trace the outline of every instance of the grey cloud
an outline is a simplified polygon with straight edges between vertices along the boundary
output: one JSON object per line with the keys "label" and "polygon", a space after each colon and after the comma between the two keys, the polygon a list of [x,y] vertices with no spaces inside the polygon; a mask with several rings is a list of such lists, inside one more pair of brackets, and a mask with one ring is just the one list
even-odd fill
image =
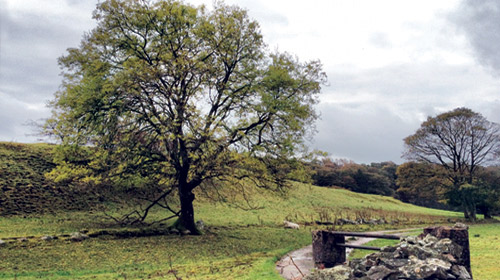
{"label": "grey cloud", "polygon": [[12,139],[13,135],[16,135],[15,130],[16,125],[13,125],[17,120],[10,110],[3,110],[6,108],[0,108],[3,111],[0,111],[0,141],[14,141],[15,139],[16,138]]}
{"label": "grey cloud", "polygon": [[344,106],[336,104],[322,104],[319,108],[323,111],[328,112],[317,125],[319,133],[315,137],[314,147],[327,152],[334,157],[339,158],[347,158],[360,163],[364,163],[379,162],[391,160],[397,163],[403,162],[400,157],[403,149],[403,143],[402,139],[412,133],[412,127],[416,124],[408,124],[399,117],[391,112],[390,108],[381,104],[368,104],[364,103],[355,109],[347,108]]}
{"label": "grey cloud", "polygon": [[459,107],[467,107],[479,112],[492,121],[497,121],[500,101],[490,102],[497,96],[500,83],[477,67],[465,66],[451,66],[434,62],[425,64],[412,64],[394,65],[382,68],[349,73],[330,71],[329,76],[330,87],[324,88],[319,109],[322,113],[322,120],[318,121],[317,128],[318,132],[312,146],[328,152],[336,157],[348,158],[358,162],[369,163],[375,161],[387,161],[402,162],[401,155],[403,151],[403,139],[415,132],[425,118]]}
{"label": "grey cloud", "polygon": [[23,101],[41,102],[50,98],[60,84],[59,69],[56,58],[62,55],[66,48],[78,42],[82,31],[77,31],[57,19],[31,14],[26,14],[21,17],[10,14],[2,9],[2,19],[1,36],[2,46],[0,50],[0,91]]}
{"label": "grey cloud", "polygon": [[[358,95],[364,93],[373,94],[384,99],[378,98],[379,102],[385,101],[400,102],[404,104],[432,104],[436,106],[444,106],[453,100],[457,101],[457,97],[473,98],[479,94],[494,96],[500,82],[482,72],[479,68],[468,65],[459,66],[447,65],[435,61],[427,63],[402,64],[350,73],[350,72],[329,71],[328,76],[331,87],[324,92],[333,96],[352,95]],[[485,89],[480,87],[487,84],[494,85]]]}
{"label": "grey cloud", "polygon": [[289,24],[289,22],[287,18],[277,13],[265,9],[261,9],[261,10],[258,9],[253,12],[250,13],[252,13],[256,16],[259,23],[268,25],[272,25],[285,26]]}
{"label": "grey cloud", "polygon": [[490,121],[500,124],[500,98],[497,99],[493,101],[488,101],[478,102],[478,104],[475,104],[470,108],[477,112],[479,112],[486,118]]}
{"label": "grey cloud", "polygon": [[498,74],[500,74],[500,45],[500,1],[494,0],[484,0],[480,1],[470,0],[464,0],[455,13],[450,16],[451,21],[455,23],[459,30],[465,34],[474,51],[476,56],[480,63],[490,67]]}
{"label": "grey cloud", "polygon": [[270,25],[287,25],[288,21],[287,17],[279,13],[279,11],[275,11],[271,10],[265,5],[263,1],[249,0],[239,0],[237,1],[233,0],[228,2],[234,3],[238,6],[247,8],[250,15],[256,19],[261,25],[269,26]]}
{"label": "grey cloud", "polygon": [[69,4],[71,6],[82,6],[82,1],[80,0],[66,0],[65,2]]}
{"label": "grey cloud", "polygon": [[0,140],[7,141],[35,141],[33,137],[25,136],[30,132],[30,128],[24,125],[30,120],[35,120],[48,117],[50,111],[42,105],[52,98],[61,83],[60,72],[57,62],[57,58],[64,54],[67,48],[78,46],[83,32],[87,31],[92,28],[91,13],[95,6],[95,2],[85,1],[85,4],[73,2],[69,6],[61,5],[61,9],[53,12],[49,15],[45,15],[36,11],[20,10],[9,10],[6,6],[0,7]]}
{"label": "grey cloud", "polygon": [[249,13],[250,17],[254,19],[259,23],[263,33],[265,37],[264,40],[269,44],[273,45],[277,43],[282,39],[288,39],[296,37],[296,34],[285,32],[286,28],[289,24],[289,21],[287,17],[280,13],[280,11],[276,11],[269,8],[261,1],[250,0],[250,1],[245,0],[243,1],[231,1],[236,3],[236,5],[247,8]]}

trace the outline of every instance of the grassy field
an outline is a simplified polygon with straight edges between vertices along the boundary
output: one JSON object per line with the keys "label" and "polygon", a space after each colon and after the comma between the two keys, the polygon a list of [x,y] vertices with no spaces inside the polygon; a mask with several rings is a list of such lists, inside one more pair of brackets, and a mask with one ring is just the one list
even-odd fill
{"label": "grassy field", "polygon": [[[247,201],[236,195],[230,199],[241,207],[231,207],[226,204],[216,203],[198,193],[195,203],[196,219],[202,219],[208,227],[202,236],[163,235],[128,238],[105,235],[75,243],[63,238],[52,241],[40,241],[42,235],[60,235],[82,230],[93,232],[105,230],[112,232],[138,232],[139,228],[120,228],[114,224],[99,211],[58,211],[54,213],[14,215],[0,218],[0,238],[10,242],[0,247],[0,279],[261,279],[281,279],[275,270],[275,262],[287,252],[311,243],[310,231],[317,228],[314,221],[333,221],[340,218],[353,219],[376,219],[383,218],[391,223],[377,226],[336,226],[336,230],[370,231],[389,228],[402,228],[425,224],[445,223],[459,219],[462,215],[454,212],[436,210],[409,205],[389,197],[361,194],[334,188],[322,188],[296,182],[284,196],[249,187],[246,191],[254,210],[243,210]],[[60,209],[66,209],[75,204],[71,199],[78,201],[78,197],[66,196],[53,199],[54,193],[53,188],[41,174],[49,169],[51,163],[48,154],[50,147],[46,145],[27,145],[0,143],[0,203],[0,208],[16,210],[15,205],[4,204],[14,201],[22,201],[26,197],[44,195],[30,201],[30,208],[36,213],[45,207],[42,202]],[[499,248],[490,245],[496,241],[495,232],[500,232],[498,226],[481,226],[480,237],[474,237],[472,258],[475,275],[496,276],[495,255]],[[283,219],[301,224],[301,230],[287,230],[282,227]],[[149,220],[160,219],[165,213],[155,208]],[[124,213],[112,205],[107,205],[109,214]],[[13,240],[12,237],[30,237],[25,241]],[[159,228],[145,229],[153,232]],[[44,192],[35,192],[42,187]]]}
{"label": "grassy field", "polygon": [[470,236],[471,264],[474,279],[482,280],[480,279],[500,279],[500,267],[499,263],[500,251],[500,224],[489,224],[485,225],[476,225],[471,227],[469,232]]}
{"label": "grassy field", "polygon": [[80,243],[59,240],[51,242],[28,242],[8,246],[0,249],[1,262],[0,267],[0,279],[34,279],[39,278],[58,279],[175,279],[175,275],[184,279],[232,279],[236,278],[259,279],[272,278],[274,274],[274,261],[276,257],[293,248],[301,246],[308,242],[308,234],[304,231],[291,234],[279,228],[252,228],[215,229],[202,236],[161,236],[123,239],[94,238]]}
{"label": "grassy field", "polygon": [[[416,224],[458,218],[461,214],[423,208],[405,204],[391,198],[353,193],[345,190],[323,188],[296,183],[285,197],[259,192],[253,194],[254,202],[262,209],[247,211],[212,202],[201,197],[196,205],[197,219],[204,220],[208,228],[203,236],[184,236],[170,235],[133,238],[121,238],[103,236],[76,243],[63,239],[47,242],[38,240],[40,236],[62,234],[84,229],[91,231],[106,229],[118,231],[123,230],[116,227],[99,212],[66,212],[36,216],[16,216],[0,219],[0,238],[34,236],[25,242],[15,241],[0,248],[0,279],[174,279],[178,278],[185,279],[280,279],[274,268],[275,261],[290,250],[310,244],[311,240],[312,221],[331,219],[336,217],[353,218],[359,217],[370,218],[384,217],[388,220],[398,220],[399,224],[389,225],[336,228],[347,230],[372,230],[390,227],[403,227]],[[285,218],[304,225],[300,230],[285,230],[281,225]],[[163,212],[155,211],[151,218],[159,217]],[[137,229],[127,228],[132,231]]]}

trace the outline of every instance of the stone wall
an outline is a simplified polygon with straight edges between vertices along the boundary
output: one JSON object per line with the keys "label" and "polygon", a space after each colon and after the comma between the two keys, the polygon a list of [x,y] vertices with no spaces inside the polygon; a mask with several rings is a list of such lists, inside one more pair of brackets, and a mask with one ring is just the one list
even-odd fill
{"label": "stone wall", "polygon": [[472,279],[470,265],[468,230],[464,224],[458,224],[453,227],[434,227],[424,229],[424,233],[417,237],[411,237],[401,238],[399,245],[383,247],[380,252],[373,253],[362,259],[353,260],[329,269],[317,270],[304,278],[304,280],[326,280],[330,279],[339,280],[362,279],[368,280],[417,279],[458,279],[463,280]]}
{"label": "stone wall", "polygon": [[423,232],[420,236],[422,238],[429,234],[439,239],[449,239],[461,246],[463,250],[461,254],[457,258],[458,263],[463,266],[467,268],[468,272],[472,274],[470,266],[470,251],[469,244],[468,227],[462,223],[458,223],[453,227],[442,226],[438,227],[429,227],[425,228]]}

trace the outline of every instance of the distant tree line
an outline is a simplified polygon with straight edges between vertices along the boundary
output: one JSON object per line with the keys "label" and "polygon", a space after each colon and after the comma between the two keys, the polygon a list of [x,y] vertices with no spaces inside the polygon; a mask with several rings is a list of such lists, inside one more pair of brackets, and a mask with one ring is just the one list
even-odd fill
{"label": "distant tree line", "polygon": [[[356,192],[391,196],[405,202],[420,206],[450,210],[460,210],[460,194],[456,191],[452,191],[452,185],[445,170],[440,165],[420,162],[408,162],[398,165],[392,162],[385,162],[366,164],[359,164],[352,161],[341,159],[333,160],[328,158],[311,162],[313,184],[325,187],[340,187]],[[473,184],[467,191],[470,197],[474,198],[474,202],[479,213],[489,217],[500,214],[500,166],[479,167]]]}
{"label": "distant tree line", "polygon": [[345,160],[333,160],[326,158],[312,163],[313,181],[318,186],[336,186],[363,193],[389,195],[406,202],[422,206],[458,210],[463,211],[465,219],[476,220],[476,213],[484,214],[484,218],[490,218],[495,214],[500,214],[500,168],[499,164],[500,154],[500,125],[489,121],[480,114],[466,108],[458,108],[427,119],[415,133],[404,139],[406,148],[404,157],[411,160],[399,166],[391,162],[360,164]]}
{"label": "distant tree line", "polygon": [[340,187],[356,192],[392,196],[402,201],[421,206],[443,209],[453,209],[453,206],[446,204],[442,185],[446,179],[439,176],[439,166],[435,166],[413,162],[406,163],[398,165],[391,161],[385,162],[366,164],[359,164],[349,160],[341,159],[333,160],[329,158],[324,159],[313,162],[311,166],[313,171],[312,177],[315,185],[327,187]]}
{"label": "distant tree line", "polygon": [[358,164],[354,162],[346,160],[334,160],[326,158],[312,163],[313,174],[312,177],[315,185],[328,187],[329,186],[336,186],[348,189],[357,192],[373,194],[387,195],[391,196],[394,195],[396,188],[396,171],[397,165],[392,162],[373,163],[369,165],[363,164]]}

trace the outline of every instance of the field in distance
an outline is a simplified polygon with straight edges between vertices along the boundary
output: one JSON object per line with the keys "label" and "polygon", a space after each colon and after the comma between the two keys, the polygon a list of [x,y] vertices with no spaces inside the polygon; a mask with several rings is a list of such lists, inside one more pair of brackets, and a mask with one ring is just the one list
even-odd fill
{"label": "field in distance", "polygon": [[[275,269],[275,261],[288,252],[311,243],[311,230],[321,227],[314,222],[330,222],[340,219],[384,219],[386,223],[375,225],[354,225],[334,226],[338,230],[360,231],[411,227],[455,221],[463,216],[459,213],[425,208],[403,203],[390,197],[355,193],[342,189],[318,187],[294,182],[292,187],[284,196],[251,187],[247,188],[248,201],[237,193],[228,201],[231,205],[215,202],[198,193],[195,205],[196,219],[203,220],[207,228],[202,236],[182,236],[174,234],[127,238],[123,235],[103,235],[80,242],[72,242],[63,238],[51,241],[41,241],[40,237],[47,235],[61,235],[87,229],[89,233],[106,231],[112,233],[147,231],[155,232],[158,228],[118,227],[100,211],[56,211],[52,213],[8,216],[0,217],[0,239],[9,240],[7,244],[0,247],[0,279],[177,279],[272,279],[280,279]],[[23,177],[9,178],[3,177],[3,184],[14,182],[20,186],[33,179],[43,181],[44,160],[39,160],[49,149],[43,145],[34,147],[38,155],[32,155],[28,146],[17,146],[21,153],[10,151],[0,169]],[[497,238],[500,232],[500,226],[486,224],[487,230],[475,238],[471,237],[472,258],[474,275],[483,270],[488,277],[499,274],[494,262],[498,258]],[[301,224],[300,230],[289,230],[282,228],[284,219]],[[130,210],[108,204],[107,213],[114,215]],[[165,214],[161,209],[154,209],[149,221],[160,218]],[[28,237],[25,241],[13,240],[8,237]],[[251,206],[252,210],[244,209]]]}

